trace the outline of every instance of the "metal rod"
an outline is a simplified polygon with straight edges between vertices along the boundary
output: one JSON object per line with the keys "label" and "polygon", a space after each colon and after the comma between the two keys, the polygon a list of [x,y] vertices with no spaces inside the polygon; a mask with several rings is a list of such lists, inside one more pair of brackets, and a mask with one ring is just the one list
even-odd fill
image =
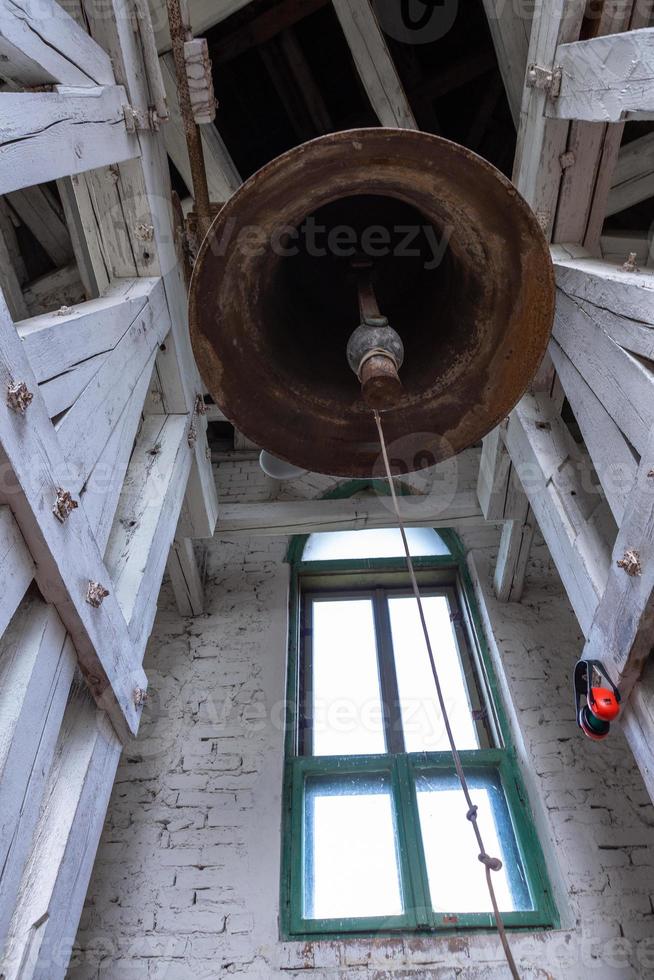
{"label": "metal rod", "polygon": [[167,5],[173,56],[177,76],[179,103],[187,144],[191,169],[198,235],[200,240],[204,239],[211,223],[211,214],[207,179],[200,130],[193,116],[184,53],[184,43],[186,39],[187,29],[183,21],[180,0],[167,0]]}

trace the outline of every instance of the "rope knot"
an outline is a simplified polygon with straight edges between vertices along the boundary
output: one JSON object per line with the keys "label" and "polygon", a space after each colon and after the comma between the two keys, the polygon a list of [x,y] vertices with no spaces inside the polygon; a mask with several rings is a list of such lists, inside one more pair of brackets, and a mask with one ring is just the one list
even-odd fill
{"label": "rope knot", "polygon": [[483,852],[478,855],[479,861],[492,871],[499,871],[502,867],[502,861],[498,858],[494,858]]}
{"label": "rope knot", "polygon": [[466,815],[466,817],[469,821],[474,822],[476,821],[478,812],[478,807],[475,805],[471,806]]}

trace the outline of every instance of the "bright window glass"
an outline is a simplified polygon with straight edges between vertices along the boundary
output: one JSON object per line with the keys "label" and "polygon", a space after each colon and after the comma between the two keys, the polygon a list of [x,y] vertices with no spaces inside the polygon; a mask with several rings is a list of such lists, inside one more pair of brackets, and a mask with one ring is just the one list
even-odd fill
{"label": "bright window glass", "polygon": [[[389,597],[388,604],[406,752],[449,750],[449,744],[436,694],[436,690],[416,601],[413,596]],[[456,744],[459,749],[479,749],[479,742],[469,703],[465,679],[450,615],[449,605],[445,596],[425,596],[422,601],[435,660]]]}
{"label": "bright window glass", "polygon": [[[354,531],[330,532],[323,532],[310,535],[303,552],[303,561],[344,560],[403,557],[404,549],[399,528],[385,528]],[[412,557],[445,556],[450,553],[442,538],[431,528],[408,528],[406,532],[410,550]]]}
{"label": "bright window glass", "polygon": [[[419,773],[416,779],[418,808],[432,904],[435,911],[454,913],[493,912],[486,884],[484,867],[478,859],[478,850],[471,826],[466,817],[467,807],[457,776],[453,773]],[[533,906],[505,797],[497,773],[480,773],[467,775],[473,801],[478,808],[478,821],[487,853],[502,860],[503,868],[498,872],[493,872],[493,883],[500,910],[506,912],[531,910]]]}
{"label": "bright window glass", "polygon": [[373,776],[353,775],[340,777],[310,776],[305,781],[304,839],[305,881],[304,914],[307,919],[349,918],[400,915],[403,910],[397,853],[396,832],[389,776],[382,774]]}
{"label": "bright window glass", "polygon": [[312,726],[314,755],[349,755],[382,753],[386,751],[372,599],[358,599],[312,601]]}

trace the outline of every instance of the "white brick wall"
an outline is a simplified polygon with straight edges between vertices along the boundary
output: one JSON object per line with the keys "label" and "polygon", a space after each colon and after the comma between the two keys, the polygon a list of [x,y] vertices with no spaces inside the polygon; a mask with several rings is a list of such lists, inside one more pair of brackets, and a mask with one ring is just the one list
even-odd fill
{"label": "white brick wall", "polygon": [[[223,977],[340,980],[414,978],[500,980],[508,976],[495,935],[283,944],[278,938],[278,913],[283,736],[281,723],[285,681],[288,567],[283,563],[287,540],[275,538],[230,541],[217,536],[209,548],[205,615],[191,621],[179,618],[166,586],[145,664],[153,693],[145,714],[141,736],[125,753],[119,770],[69,976],[73,979],[206,980]],[[490,528],[465,535],[487,622],[493,626],[492,650],[515,730],[517,745],[565,928],[553,933],[511,937],[524,980],[614,980],[654,975],[654,811],[620,733],[601,744],[583,739],[572,718],[570,672],[581,648],[581,634],[542,544],[535,547],[522,604],[497,604],[490,595],[488,576],[498,533]],[[256,463],[220,466],[222,497],[243,500],[319,495],[334,482],[314,477],[281,486],[264,478]]]}

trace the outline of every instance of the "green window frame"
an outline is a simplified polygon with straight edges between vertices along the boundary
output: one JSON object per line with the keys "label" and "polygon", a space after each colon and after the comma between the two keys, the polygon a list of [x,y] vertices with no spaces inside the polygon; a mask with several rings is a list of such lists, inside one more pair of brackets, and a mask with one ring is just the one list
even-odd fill
{"label": "green window frame", "polygon": [[[402,578],[407,572],[404,559],[370,559],[350,561],[302,561],[307,535],[292,540],[287,557],[291,565],[289,652],[283,806],[280,932],[285,940],[450,932],[493,929],[491,913],[462,913],[456,910],[433,911],[419,817],[416,784],[422,775],[449,777],[454,771],[451,752],[406,752],[393,736],[392,714],[385,717],[387,753],[377,755],[313,756],[303,711],[302,659],[311,650],[303,614],[302,598],[324,591],[338,596],[362,589],[365,596],[407,590]],[[339,776],[370,777],[383,774],[391,795],[397,839],[397,856],[404,912],[397,916],[317,919],[304,916],[305,857],[304,842],[306,781]],[[558,919],[546,870],[484,636],[463,549],[456,533],[438,528],[437,532],[450,549],[450,555],[413,559],[425,592],[447,593],[459,610],[453,618],[459,647],[464,646],[471,661],[484,692],[486,739],[482,733],[480,748],[460,752],[467,773],[500,781],[533,909],[507,912],[502,917],[510,929],[537,929],[558,927]],[[382,696],[386,699],[389,690],[382,677]],[[465,822],[465,802],[461,796],[461,820]],[[476,848],[471,830],[469,848]]]}

